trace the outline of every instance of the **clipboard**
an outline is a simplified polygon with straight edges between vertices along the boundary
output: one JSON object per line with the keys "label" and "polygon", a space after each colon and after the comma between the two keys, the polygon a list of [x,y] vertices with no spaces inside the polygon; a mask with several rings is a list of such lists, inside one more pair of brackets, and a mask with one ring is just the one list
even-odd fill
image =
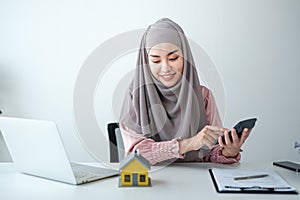
{"label": "clipboard", "polygon": [[286,182],[282,177],[272,170],[259,170],[229,169],[225,169],[213,168],[208,170],[209,172],[216,190],[219,193],[253,193],[260,194],[258,193],[265,194],[298,194],[297,190]]}

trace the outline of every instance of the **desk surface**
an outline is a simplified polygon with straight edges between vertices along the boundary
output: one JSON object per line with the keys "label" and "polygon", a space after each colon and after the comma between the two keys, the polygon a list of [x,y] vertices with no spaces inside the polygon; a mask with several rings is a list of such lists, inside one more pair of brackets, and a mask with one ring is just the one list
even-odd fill
{"label": "desk surface", "polygon": [[262,199],[283,200],[295,199],[299,200],[300,195],[283,195],[251,194],[221,194],[217,193],[211,180],[208,169],[213,167],[226,168],[261,169],[273,169],[300,192],[300,173],[295,172],[274,166],[270,163],[258,164],[246,163],[227,165],[208,163],[185,163],[175,164],[165,167],[152,167],[150,174],[152,181],[152,187],[136,188],[118,188],[118,177],[114,177],[82,185],[76,186],[18,173],[12,163],[0,163],[0,196],[2,200],[27,199],[35,200],[36,199],[66,200],[70,199],[74,200],[79,199],[99,200],[104,199],[128,199],[132,200],[136,199],[143,200],[149,199],[154,200],[162,199],[183,200],[187,198],[211,200],[220,199],[240,200],[241,196],[245,200]]}

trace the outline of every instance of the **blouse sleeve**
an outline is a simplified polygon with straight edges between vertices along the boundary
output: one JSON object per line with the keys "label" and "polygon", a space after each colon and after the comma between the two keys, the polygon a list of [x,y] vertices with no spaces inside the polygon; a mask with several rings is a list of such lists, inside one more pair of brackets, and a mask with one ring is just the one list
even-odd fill
{"label": "blouse sleeve", "polygon": [[149,161],[151,165],[154,165],[159,162],[175,158],[183,158],[183,157],[179,152],[179,145],[178,140],[181,138],[169,140],[171,141],[156,142],[152,139],[147,138],[137,133],[125,126],[121,124],[120,123],[120,128],[124,144],[125,152],[128,154],[133,151],[137,149],[139,150],[140,154],[144,157]]}
{"label": "blouse sleeve", "polygon": [[206,113],[206,116],[208,125],[216,126],[221,127],[223,127],[221,118],[220,117],[217,107],[214,97],[212,93],[209,89],[204,86],[201,86],[202,96],[203,96]]}

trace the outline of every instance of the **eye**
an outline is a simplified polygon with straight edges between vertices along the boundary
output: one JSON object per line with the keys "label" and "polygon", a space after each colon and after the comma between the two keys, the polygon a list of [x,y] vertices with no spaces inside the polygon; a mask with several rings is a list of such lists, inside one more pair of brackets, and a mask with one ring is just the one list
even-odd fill
{"label": "eye", "polygon": [[175,56],[177,57],[173,57],[169,58],[170,61],[174,61],[178,59],[179,56]]}
{"label": "eye", "polygon": [[161,60],[152,60],[151,59],[152,63],[158,64],[160,61]]}

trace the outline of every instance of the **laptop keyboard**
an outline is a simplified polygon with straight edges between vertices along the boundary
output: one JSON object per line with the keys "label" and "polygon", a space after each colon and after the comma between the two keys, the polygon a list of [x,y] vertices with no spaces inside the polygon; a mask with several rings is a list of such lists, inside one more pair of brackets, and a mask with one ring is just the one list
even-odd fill
{"label": "laptop keyboard", "polygon": [[76,179],[81,178],[87,177],[91,178],[98,177],[104,177],[108,175],[109,174],[115,174],[116,172],[116,170],[103,168],[96,167],[84,165],[71,163],[72,168]]}

